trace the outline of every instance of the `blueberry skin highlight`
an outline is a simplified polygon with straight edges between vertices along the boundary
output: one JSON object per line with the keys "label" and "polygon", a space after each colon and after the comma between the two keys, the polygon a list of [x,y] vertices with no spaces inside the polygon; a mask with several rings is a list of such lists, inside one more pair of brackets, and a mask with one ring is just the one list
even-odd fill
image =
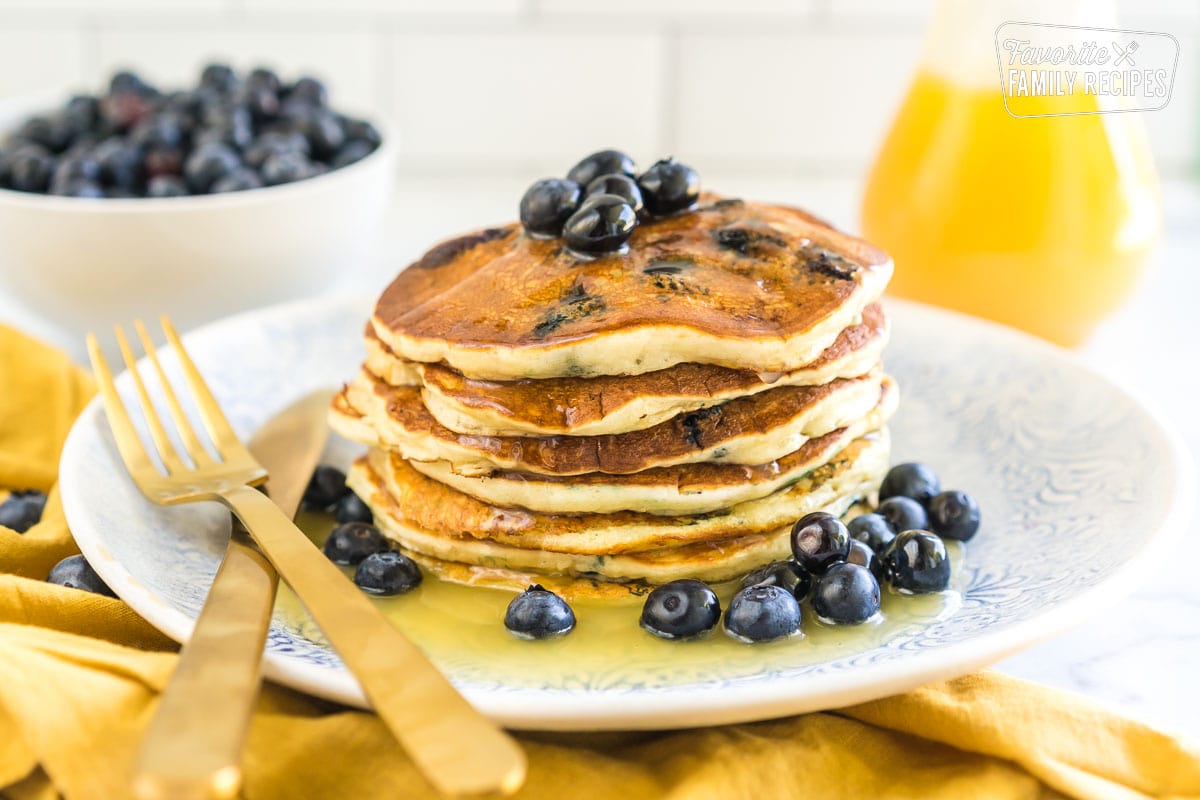
{"label": "blueberry skin highlight", "polygon": [[948,587],[951,572],[949,558],[943,541],[931,532],[919,530],[909,530],[899,533],[883,556],[885,577],[893,589],[903,594],[919,594],[943,591]]}
{"label": "blueberry skin highlight", "polygon": [[794,524],[791,535],[791,546],[794,557],[801,568],[813,574],[819,574],[834,563],[844,560],[849,550],[850,536],[846,525],[837,518],[827,512],[813,512],[803,517]]}
{"label": "blueberry skin highlight", "polygon": [[537,584],[533,584],[511,601],[506,611],[504,622],[505,626],[514,636],[524,639],[544,639],[565,635],[575,628],[576,620],[573,610],[561,597]]}
{"label": "blueberry skin highlight", "polygon": [[47,499],[44,493],[37,491],[13,492],[0,506],[0,525],[20,533],[24,533],[30,528],[41,520]]}
{"label": "blueberry skin highlight", "polygon": [[934,495],[941,491],[939,478],[932,468],[924,464],[913,462],[907,462],[895,466],[890,469],[881,485],[879,499],[882,501],[895,496],[910,497],[925,506]]}
{"label": "blueberry skin highlight", "polygon": [[519,207],[519,217],[527,232],[534,236],[545,237],[554,237],[560,235],[566,222],[578,208],[582,197],[580,185],[572,181],[553,178],[547,178],[536,182],[530,186],[521,199]]}
{"label": "blueberry skin highlight", "polygon": [[576,183],[581,186],[586,186],[598,177],[611,174],[621,174],[631,177],[635,175],[636,166],[634,160],[627,154],[618,150],[602,150],[587,156],[570,169],[567,175],[567,179]]}
{"label": "blueberry skin highlight", "polygon": [[948,538],[967,542],[976,534],[980,526],[981,516],[979,506],[972,496],[964,492],[955,490],[938,493],[930,502],[928,508],[930,526],[933,531],[944,539]]}
{"label": "blueberry skin highlight", "polygon": [[417,587],[422,582],[423,576],[419,567],[411,558],[393,550],[385,550],[366,557],[358,566],[354,576],[354,583],[367,593],[384,596],[389,596],[408,592]]}
{"label": "blueberry skin highlight", "polygon": [[46,580],[50,583],[116,598],[115,593],[108,587],[82,555],[75,555],[63,559],[50,570]]}
{"label": "blueberry skin highlight", "polygon": [[637,214],[625,199],[617,195],[607,194],[597,194],[586,199],[575,213],[569,217],[563,227],[563,239],[571,250],[586,255],[596,255],[618,251],[626,244],[637,224]]}
{"label": "blueberry skin highlight", "polygon": [[791,560],[782,560],[765,565],[746,575],[741,581],[740,588],[744,589],[756,585],[776,585],[790,592],[798,601],[802,601],[808,594],[812,583],[812,576],[795,562]]}
{"label": "blueberry skin highlight", "polygon": [[863,514],[850,521],[847,526],[852,539],[864,543],[877,554],[881,554],[895,537],[896,531],[887,520],[878,514],[873,512]]}
{"label": "blueberry skin highlight", "polygon": [[342,497],[349,492],[346,486],[346,474],[333,466],[323,464],[316,467],[302,497],[302,507],[308,510],[328,510]]}
{"label": "blueberry skin highlight", "polygon": [[389,548],[387,540],[379,530],[372,525],[359,522],[352,522],[337,526],[325,541],[323,552],[336,564],[346,566],[357,565],[369,556]]}
{"label": "blueberry skin highlight", "polygon": [[923,506],[916,500],[903,496],[895,496],[882,501],[875,512],[886,520],[896,532],[908,530],[927,530],[929,526],[928,516]]}
{"label": "blueberry skin highlight", "polygon": [[812,595],[812,608],[822,621],[837,624],[859,624],[868,620],[878,612],[880,607],[880,588],[876,579],[867,568],[853,563],[835,564],[816,581]]}
{"label": "blueberry skin highlight", "polygon": [[724,617],[724,629],[727,634],[740,641],[751,643],[768,642],[792,635],[798,631],[801,623],[801,611],[799,603],[791,593],[781,587],[772,585],[758,585],[742,589],[732,599]]}
{"label": "blueberry skin highlight", "polygon": [[685,639],[700,636],[712,630],[720,619],[721,610],[718,598],[709,586],[698,580],[681,579],[656,587],[646,598],[640,618],[641,627],[656,636],[666,639]]}

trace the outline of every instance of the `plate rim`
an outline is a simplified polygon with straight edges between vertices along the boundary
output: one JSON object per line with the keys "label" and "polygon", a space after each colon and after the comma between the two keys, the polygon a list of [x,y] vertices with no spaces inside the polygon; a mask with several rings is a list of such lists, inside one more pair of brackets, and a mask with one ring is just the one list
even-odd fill
{"label": "plate rim", "polygon": [[[870,701],[971,672],[1043,641],[1112,606],[1140,586],[1159,553],[1184,534],[1196,504],[1196,468],[1173,424],[1139,392],[1090,366],[1072,352],[1015,329],[958,312],[889,296],[885,302],[913,314],[943,318],[954,324],[976,326],[1047,358],[1063,360],[1086,372],[1122,396],[1157,428],[1170,459],[1171,501],[1160,522],[1134,556],[1097,583],[1019,623],[979,634],[963,642],[922,650],[895,661],[863,665],[849,671],[722,683],[720,692],[704,691],[703,683],[630,692],[568,692],[566,702],[546,703],[546,695],[560,692],[537,688],[513,688],[500,693],[475,691],[469,683],[458,688],[482,712],[508,728],[569,731],[646,730],[727,724],[782,717]],[[66,440],[59,465],[59,490],[67,522],[81,551],[104,580],[137,613],[170,638],[182,644],[189,640],[195,620],[157,598],[108,552],[91,522],[76,484],[78,472],[70,467],[88,426],[103,410],[99,396],[93,398],[74,422]],[[287,658],[286,654],[268,652],[262,665],[266,679],[321,698],[360,708],[370,708],[356,681],[347,672]],[[207,335],[261,316],[287,316],[314,311],[369,309],[371,299],[338,295],[289,302],[245,311],[203,325],[183,336]]]}

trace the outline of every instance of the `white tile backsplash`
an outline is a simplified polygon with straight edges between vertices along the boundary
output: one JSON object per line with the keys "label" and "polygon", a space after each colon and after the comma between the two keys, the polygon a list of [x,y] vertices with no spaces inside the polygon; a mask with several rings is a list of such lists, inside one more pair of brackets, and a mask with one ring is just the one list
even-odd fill
{"label": "white tile backsplash", "polygon": [[744,21],[765,18],[805,17],[810,15],[821,0],[729,0],[608,0],[604,3],[593,0],[536,0],[538,11],[550,15],[605,16],[627,16],[642,19],[649,17],[668,18],[685,24],[698,18],[732,18]]}
{"label": "white tile backsplash", "polygon": [[319,75],[326,81],[333,97],[346,109],[367,110],[378,108],[383,93],[377,66],[382,42],[366,31],[281,31],[267,24],[248,24],[233,21],[223,24],[198,24],[175,27],[102,28],[98,33],[96,51],[99,69],[102,74],[119,67],[135,67],[155,82],[168,87],[194,84],[204,63],[224,59],[243,69],[263,64],[276,68],[285,80],[304,74]]}
{"label": "white tile backsplash", "polygon": [[658,145],[665,106],[663,48],[659,38],[648,34],[563,33],[558,31],[525,33],[401,35],[392,40],[392,105],[404,136],[404,166],[433,170],[460,160],[484,170],[506,170],[505,162],[528,162],[565,171],[584,152],[617,145],[639,155],[652,155]]}
{"label": "white tile backsplash", "polygon": [[85,76],[84,51],[84,34],[81,30],[0,25],[0,101],[28,94],[36,94],[78,84]]}
{"label": "white tile backsplash", "polygon": [[919,42],[908,36],[815,33],[802,36],[765,35],[730,38],[718,34],[684,35],[680,52],[681,73],[689,77],[680,86],[677,129],[678,149],[695,158],[709,158],[731,163],[745,161],[768,167],[772,164],[797,164],[857,174],[873,156],[911,78]]}
{"label": "white tile backsplash", "polygon": [[[160,83],[190,82],[204,61],[221,57],[244,67],[267,63],[290,75],[305,70],[325,77],[339,106],[378,112],[396,121],[402,137],[402,173],[422,180],[486,174],[505,180],[562,172],[578,157],[598,147],[622,146],[644,161],[669,153],[732,176],[860,180],[912,75],[923,29],[937,0],[374,0],[0,0],[0,98],[70,84],[101,85],[109,68],[132,64]],[[1171,106],[1145,118],[1161,171],[1170,177],[1192,173],[1200,152],[1200,0],[1117,0],[1124,22],[1176,34],[1183,48]]]}

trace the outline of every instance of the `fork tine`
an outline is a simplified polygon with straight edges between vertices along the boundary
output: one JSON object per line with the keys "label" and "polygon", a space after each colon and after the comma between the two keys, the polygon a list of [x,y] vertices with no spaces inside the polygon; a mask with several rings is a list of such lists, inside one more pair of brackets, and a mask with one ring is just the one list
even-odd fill
{"label": "fork tine", "polygon": [[156,348],[142,320],[135,320],[134,327],[143,348],[155,369],[171,415],[180,436],[194,463],[198,465],[207,465],[215,463],[196,433],[194,428],[188,419],[161,364]]}
{"label": "fork tine", "polygon": [[187,382],[190,387],[208,433],[222,458],[228,458],[228,452],[232,449],[247,452],[228,422],[197,368],[184,348],[173,325],[167,316],[163,315],[160,321],[168,342],[174,349]]}
{"label": "fork tine", "polygon": [[119,451],[132,476],[140,483],[142,476],[159,473],[148,456],[116,388],[112,374],[101,352],[97,337],[90,332],[87,336],[87,346],[92,369],[100,391],[108,420]]}
{"label": "fork tine", "polygon": [[122,327],[118,325],[114,328],[119,347],[127,368],[133,379],[142,410],[150,432],[151,438],[169,475],[187,471],[188,467],[183,463],[169,439],[140,375],[135,357]]}

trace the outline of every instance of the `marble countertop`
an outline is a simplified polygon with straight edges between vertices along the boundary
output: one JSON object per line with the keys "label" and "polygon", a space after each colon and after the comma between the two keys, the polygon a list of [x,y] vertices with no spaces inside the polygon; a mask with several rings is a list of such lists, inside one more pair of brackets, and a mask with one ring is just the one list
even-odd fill
{"label": "marble countertop", "polygon": [[[1193,553],[1200,536],[1200,519],[1196,519],[1178,546],[1187,556],[1166,559],[1150,581],[1131,595],[1117,600],[1087,623],[996,665],[1013,675],[1085,694],[1156,725],[1200,740],[1200,633],[1200,582]],[[1090,365],[1148,398],[1176,428],[1195,458],[1200,462],[1200,420],[1195,401],[1200,395],[1200,315],[1196,311],[1196,298],[1200,296],[1200,186],[1184,184],[1166,187],[1167,237],[1154,267],[1121,311],[1103,325],[1079,353]],[[401,179],[380,264],[361,270],[341,286],[342,290],[374,294],[394,271],[440,238],[487,221],[510,218],[524,182],[517,180],[467,185],[432,179]],[[745,196],[783,198],[818,209],[837,224],[854,229],[859,186],[848,182],[806,181],[802,184],[729,176],[719,184]],[[24,313],[14,302],[0,294],[0,320],[56,342],[82,356],[82,343],[68,342],[53,327]]]}

